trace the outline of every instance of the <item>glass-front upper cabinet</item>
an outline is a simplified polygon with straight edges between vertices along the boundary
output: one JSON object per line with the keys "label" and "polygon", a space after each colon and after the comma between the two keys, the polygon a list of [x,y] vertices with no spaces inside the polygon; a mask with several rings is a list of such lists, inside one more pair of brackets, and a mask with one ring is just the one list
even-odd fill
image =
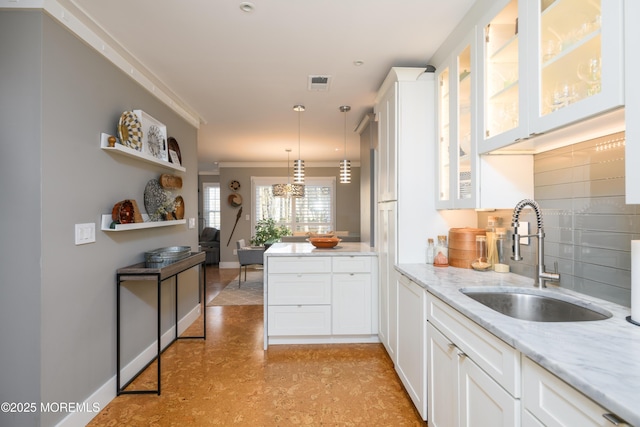
{"label": "glass-front upper cabinet", "polygon": [[532,110],[530,132],[536,134],[621,106],[624,102],[623,55],[623,0],[538,0],[529,3],[537,10],[530,10],[535,37],[531,39],[536,43],[530,47],[536,52],[533,56],[538,78],[533,80]]}
{"label": "glass-front upper cabinet", "polygon": [[526,90],[527,72],[524,51],[526,47],[526,22],[520,19],[519,4],[518,0],[504,0],[497,3],[478,27],[478,45],[481,62],[479,69],[480,93],[479,99],[482,104],[479,113],[480,133],[479,137],[480,151],[504,145],[527,136],[527,115]]}
{"label": "glass-front upper cabinet", "polygon": [[437,147],[438,151],[436,157],[438,162],[437,167],[438,171],[436,192],[437,198],[436,203],[442,207],[447,207],[450,200],[450,107],[450,72],[448,66],[438,73],[437,81],[438,119],[438,142]]}
{"label": "glass-front upper cabinet", "polygon": [[472,207],[470,203],[463,203],[463,201],[469,201],[473,198],[472,161],[475,155],[475,147],[472,146],[472,141],[475,141],[473,129],[472,101],[473,89],[472,81],[473,75],[471,56],[471,45],[466,45],[457,57],[457,82],[458,86],[456,102],[457,112],[457,145],[451,154],[456,161],[456,168],[457,172],[453,177],[456,193],[454,207],[464,207],[463,205],[467,204]]}
{"label": "glass-front upper cabinet", "polygon": [[472,37],[467,37],[455,54],[450,56],[445,63],[438,67],[438,141],[437,149],[438,171],[436,207],[440,209],[457,208],[474,208],[476,181],[475,177],[476,153],[476,126],[475,119],[476,103],[475,83],[477,78],[475,72],[475,51]]}

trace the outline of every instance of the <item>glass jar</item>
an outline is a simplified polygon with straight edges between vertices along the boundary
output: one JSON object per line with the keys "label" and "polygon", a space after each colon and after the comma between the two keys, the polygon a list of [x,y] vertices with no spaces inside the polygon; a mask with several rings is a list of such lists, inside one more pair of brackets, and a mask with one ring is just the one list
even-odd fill
{"label": "glass jar", "polygon": [[487,240],[486,236],[478,235],[476,238],[476,261],[480,263],[487,263]]}
{"label": "glass jar", "polygon": [[506,228],[496,228],[496,232],[495,234],[496,238],[495,242],[496,250],[496,261],[493,269],[497,272],[509,272],[509,266],[506,260]]}
{"label": "glass jar", "polygon": [[434,241],[431,237],[430,239],[429,237],[426,250],[426,264],[433,265],[434,261],[435,253],[435,248]]}
{"label": "glass jar", "polygon": [[435,249],[434,266],[441,267],[446,267],[449,265],[448,256],[448,252],[447,235],[440,235],[436,237],[438,241]]}

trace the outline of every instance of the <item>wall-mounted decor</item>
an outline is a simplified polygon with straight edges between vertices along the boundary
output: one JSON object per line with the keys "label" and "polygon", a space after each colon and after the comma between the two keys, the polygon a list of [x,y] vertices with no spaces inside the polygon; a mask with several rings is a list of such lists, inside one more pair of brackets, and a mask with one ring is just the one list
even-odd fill
{"label": "wall-mounted decor", "polygon": [[142,151],[143,143],[143,132],[140,120],[136,113],[131,111],[124,111],[119,119],[118,128],[118,133],[121,144],[137,151]]}
{"label": "wall-mounted decor", "polygon": [[180,149],[177,140],[173,137],[169,137],[168,139],[169,161],[175,164],[181,165],[182,161]]}
{"label": "wall-mounted decor", "polygon": [[231,182],[230,180],[229,186],[230,190],[235,192],[239,190],[241,188],[241,184],[236,180],[232,180]]}
{"label": "wall-mounted decor", "polygon": [[133,112],[139,117],[142,129],[143,137],[142,151],[144,153],[161,160],[168,161],[168,155],[167,136],[166,126],[148,114],[141,110],[134,110]]}
{"label": "wall-mounted decor", "polygon": [[242,197],[239,193],[235,193],[228,196],[228,201],[229,205],[235,208],[236,208],[242,205]]}

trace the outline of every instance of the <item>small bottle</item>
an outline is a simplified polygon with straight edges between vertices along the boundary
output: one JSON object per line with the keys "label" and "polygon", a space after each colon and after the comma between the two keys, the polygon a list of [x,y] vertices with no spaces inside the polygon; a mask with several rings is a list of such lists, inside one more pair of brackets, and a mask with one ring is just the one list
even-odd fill
{"label": "small bottle", "polygon": [[434,240],[431,238],[429,238],[426,250],[426,264],[433,265],[434,261],[435,251]]}
{"label": "small bottle", "polygon": [[497,272],[509,272],[509,265],[507,264],[505,251],[506,247],[506,228],[496,228],[496,256],[497,260],[494,266],[494,270]]}
{"label": "small bottle", "polygon": [[479,234],[476,238],[476,261],[482,264],[487,264],[487,237]]}
{"label": "small bottle", "polygon": [[494,216],[490,216],[487,218],[486,237],[487,257],[486,262],[490,264],[491,268],[497,263],[496,238],[496,234],[497,226],[501,218]]}
{"label": "small bottle", "polygon": [[434,266],[442,267],[446,267],[449,265],[448,258],[448,254],[447,235],[439,235],[437,238],[438,242],[435,248]]}

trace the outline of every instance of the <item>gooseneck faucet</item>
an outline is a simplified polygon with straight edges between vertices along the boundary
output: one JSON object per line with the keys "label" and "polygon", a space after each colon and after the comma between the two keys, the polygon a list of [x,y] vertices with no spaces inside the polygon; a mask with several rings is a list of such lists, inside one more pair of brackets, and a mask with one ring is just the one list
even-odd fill
{"label": "gooseneck faucet", "polygon": [[[538,272],[535,285],[541,288],[546,287],[546,281],[560,282],[560,275],[557,271],[557,262],[555,272],[546,272],[544,262],[544,239],[545,235],[544,231],[542,215],[540,207],[534,200],[528,199],[524,199],[517,203],[514,209],[512,218],[513,234],[512,238],[513,240],[512,244],[513,256],[510,258],[515,261],[520,261],[523,259],[520,253],[520,237],[538,237],[538,247],[537,264]],[[519,222],[519,216],[521,212],[526,206],[530,206],[535,212],[537,224],[537,234],[520,235],[518,232]]]}

